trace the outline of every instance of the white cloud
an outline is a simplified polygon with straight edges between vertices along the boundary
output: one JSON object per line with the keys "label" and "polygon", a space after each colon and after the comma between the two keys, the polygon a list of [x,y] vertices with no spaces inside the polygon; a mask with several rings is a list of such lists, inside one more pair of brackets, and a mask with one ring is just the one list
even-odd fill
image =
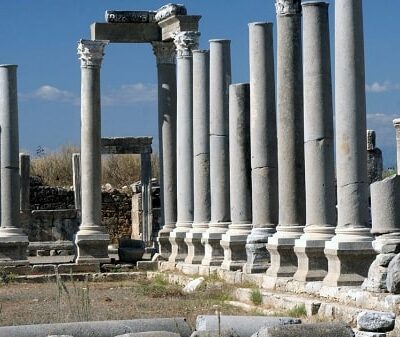
{"label": "white cloud", "polygon": [[366,90],[367,92],[376,93],[380,93],[390,91],[400,90],[400,84],[396,83],[393,83],[389,81],[386,81],[382,83],[378,82],[374,82],[371,84],[366,84]]}
{"label": "white cloud", "polygon": [[37,89],[32,92],[27,93],[23,93],[20,95],[22,99],[31,100],[31,99],[48,101],[57,102],[64,102],[76,104],[79,104],[79,96],[70,91],[62,90],[56,87],[47,84],[41,86]]}
{"label": "white cloud", "polygon": [[153,84],[136,83],[132,84],[121,85],[119,89],[114,89],[102,95],[102,103],[107,106],[113,106],[128,105],[136,103],[142,103],[157,102],[157,85]]}

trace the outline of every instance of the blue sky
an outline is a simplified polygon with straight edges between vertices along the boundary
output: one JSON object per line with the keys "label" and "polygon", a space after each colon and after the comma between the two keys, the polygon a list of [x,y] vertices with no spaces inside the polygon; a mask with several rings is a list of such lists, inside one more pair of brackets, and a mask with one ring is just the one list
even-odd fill
{"label": "blue sky", "polygon": [[[42,147],[49,151],[54,150],[63,144],[79,144],[80,124],[79,96],[80,92],[80,69],[76,51],[77,41],[81,38],[89,38],[89,27],[92,22],[103,22],[105,9],[129,10],[156,9],[167,3],[162,1],[147,0],[1,0],[0,23],[0,63],[19,64],[18,74],[20,125],[20,148],[34,155],[37,147]],[[155,60],[149,44],[137,45],[113,44],[106,47],[102,70],[102,136],[157,136],[156,69]],[[364,0],[364,25],[365,39],[368,127],[377,130],[377,144],[383,151],[385,166],[393,166],[395,161],[395,137],[392,120],[400,115],[400,46],[398,33],[400,26],[397,15],[400,11],[400,1],[390,0]],[[206,49],[211,38],[226,38],[232,40],[232,69],[234,82],[248,82],[248,23],[256,21],[275,21],[274,0],[229,1],[225,0],[183,0],[189,13],[203,15],[200,24],[201,37],[200,47]],[[333,41],[333,21],[334,1],[331,1],[331,33]]]}

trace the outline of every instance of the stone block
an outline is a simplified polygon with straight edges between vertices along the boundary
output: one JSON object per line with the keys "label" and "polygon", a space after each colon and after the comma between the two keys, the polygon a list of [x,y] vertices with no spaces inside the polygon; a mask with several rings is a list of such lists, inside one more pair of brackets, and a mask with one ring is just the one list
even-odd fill
{"label": "stone block", "polygon": [[353,337],[354,335],[352,329],[348,326],[342,323],[323,323],[319,324],[310,324],[288,325],[281,325],[270,327],[264,328],[255,333],[250,337],[307,337],[311,336],[316,337]]}
{"label": "stone block", "polygon": [[58,265],[58,273],[60,274],[87,273],[99,273],[100,271],[100,264],[96,263],[91,263],[93,264],[62,264]]}
{"label": "stone block", "polygon": [[193,337],[241,337],[232,329],[224,329],[220,331],[219,330],[203,331],[196,331],[190,336]]}
{"label": "stone block", "polygon": [[157,271],[159,267],[159,262],[157,261],[138,261],[136,265],[138,270],[143,271]]}
{"label": "stone block", "polygon": [[387,332],[393,330],[395,325],[395,314],[386,312],[370,311],[362,311],[357,317],[357,328],[362,331],[377,332]]}
{"label": "stone block", "polygon": [[168,41],[173,39],[175,33],[179,32],[188,31],[198,31],[198,26],[201,16],[176,15],[174,15],[166,18],[158,22],[158,23],[161,28],[161,41]]}
{"label": "stone block", "polygon": [[372,332],[360,331],[356,329],[354,331],[355,334],[354,337],[386,337],[387,335],[386,333]]}
{"label": "stone block", "polygon": [[400,294],[400,254],[397,254],[391,261],[389,264],[387,272],[386,283],[387,290],[391,293],[398,294]]}
{"label": "stone block", "polygon": [[202,277],[198,278],[197,278],[191,281],[183,288],[183,292],[186,293],[191,293],[195,292],[204,282],[206,280]]}
{"label": "stone block", "polygon": [[36,275],[47,274],[55,274],[57,266],[52,264],[46,264],[44,265],[34,265],[32,268],[32,274]]}
{"label": "stone block", "polygon": [[114,337],[178,337],[182,336],[178,333],[176,333],[165,331],[147,331],[149,332],[145,332],[129,333],[125,334],[116,336]]}

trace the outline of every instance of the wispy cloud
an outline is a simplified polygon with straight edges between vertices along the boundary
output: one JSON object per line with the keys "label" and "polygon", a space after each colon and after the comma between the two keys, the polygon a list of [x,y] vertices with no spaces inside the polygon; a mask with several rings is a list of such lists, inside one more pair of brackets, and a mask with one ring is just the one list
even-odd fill
{"label": "wispy cloud", "polygon": [[107,106],[116,106],[127,105],[135,103],[145,103],[156,102],[157,98],[157,85],[153,84],[136,83],[132,84],[121,85],[118,89],[114,89],[108,92],[105,92],[102,96],[102,103]]}
{"label": "wispy cloud", "polygon": [[37,89],[31,92],[25,93],[21,93],[20,96],[22,99],[29,100],[38,100],[56,102],[63,102],[75,104],[79,104],[79,96],[72,92],[65,90],[60,89],[51,85],[46,84],[41,86]]}
{"label": "wispy cloud", "polygon": [[374,82],[371,84],[366,84],[366,91],[372,93],[379,93],[391,91],[400,90],[400,84],[396,83],[392,83],[391,81],[386,81],[382,83],[378,82]]}

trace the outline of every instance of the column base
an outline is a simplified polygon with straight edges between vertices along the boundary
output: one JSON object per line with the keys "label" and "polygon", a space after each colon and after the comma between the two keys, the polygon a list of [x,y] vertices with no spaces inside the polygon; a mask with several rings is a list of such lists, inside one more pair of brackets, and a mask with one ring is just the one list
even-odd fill
{"label": "column base", "polygon": [[372,241],[359,241],[352,242],[350,241],[344,242],[333,240],[326,242],[324,253],[328,261],[328,273],[323,281],[324,286],[338,287],[339,286],[360,286],[368,275],[369,268],[375,258],[376,254],[372,247]]}
{"label": "column base", "polygon": [[205,249],[201,241],[202,237],[208,226],[206,227],[200,227],[194,228],[186,234],[185,242],[188,248],[188,254],[185,260],[185,264],[201,264],[203,258],[205,254]]}
{"label": "column base", "polygon": [[0,237],[0,266],[11,266],[28,265],[29,263],[27,256],[27,249],[29,244],[28,237],[24,235],[17,235],[19,236]]}
{"label": "column base", "polygon": [[[221,265],[221,269],[231,271],[243,270],[242,269],[247,260],[246,247],[247,238],[250,233],[250,227],[248,230],[244,229],[229,229],[228,232],[221,236],[220,244],[224,251],[224,259]],[[241,227],[249,227],[252,225],[241,225]],[[238,226],[236,225],[229,225],[232,226]]]}
{"label": "column base", "polygon": [[92,263],[109,263],[111,260],[108,255],[109,235],[104,233],[92,233],[88,234],[79,232],[75,235],[75,244],[77,248],[77,254],[75,259],[75,263],[79,264]]}
{"label": "column base", "polygon": [[212,228],[210,224],[210,229],[204,233],[201,241],[204,246],[205,251],[204,253],[204,257],[201,263],[204,266],[220,266],[224,259],[224,250],[220,243],[223,234],[225,234],[228,230],[229,223],[219,223],[218,225],[219,227]]}
{"label": "column base", "polygon": [[267,227],[261,227],[259,228],[253,228],[251,233],[248,237],[246,243],[246,251],[247,259],[246,263],[243,267],[243,272],[247,274],[264,273],[270,265],[270,255],[266,247],[268,240],[275,232],[275,228]]}
{"label": "column base", "polygon": [[187,256],[188,252],[188,248],[185,242],[186,235],[189,230],[190,232],[190,227],[187,227],[187,224],[183,225],[177,224],[176,228],[170,233],[171,253],[169,257],[168,261],[174,263],[183,262]]}
{"label": "column base", "polygon": [[169,256],[170,256],[172,251],[171,244],[169,239],[170,237],[170,233],[174,230],[175,226],[171,227],[164,226],[159,232],[158,235],[157,240],[159,248],[159,255],[162,260],[168,260]]}

